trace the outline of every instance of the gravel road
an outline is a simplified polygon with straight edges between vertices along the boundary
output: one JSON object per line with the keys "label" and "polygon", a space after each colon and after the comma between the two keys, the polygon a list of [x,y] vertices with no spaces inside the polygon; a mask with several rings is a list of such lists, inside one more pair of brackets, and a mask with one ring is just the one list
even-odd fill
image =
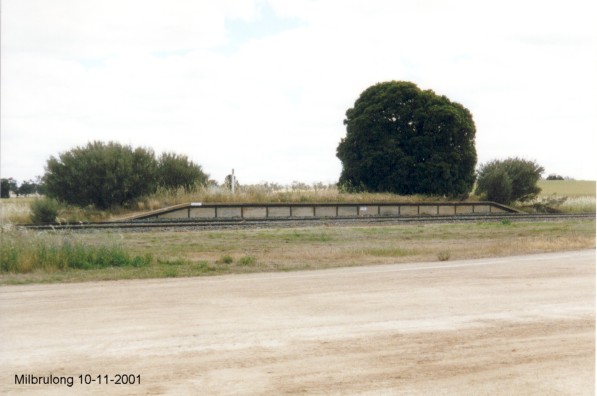
{"label": "gravel road", "polygon": [[[238,275],[214,277],[0,287],[0,394],[272,394],[333,394],[542,395],[595,395],[595,250],[583,251],[477,260],[357,267],[304,272]],[[124,380],[141,384],[115,384]],[[44,381],[63,382],[45,385]]]}

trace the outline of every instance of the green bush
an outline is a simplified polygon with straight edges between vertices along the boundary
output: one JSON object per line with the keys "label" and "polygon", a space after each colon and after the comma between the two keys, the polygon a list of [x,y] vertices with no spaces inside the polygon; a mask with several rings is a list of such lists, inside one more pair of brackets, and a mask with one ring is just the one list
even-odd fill
{"label": "green bush", "polygon": [[483,195],[489,200],[505,204],[510,204],[516,201],[522,202],[532,200],[538,195],[541,190],[537,185],[542,173],[544,172],[544,168],[535,162],[516,158],[509,158],[505,160],[495,160],[481,165],[478,172],[477,185],[475,192],[478,195]]}
{"label": "green bush", "polygon": [[31,215],[31,221],[35,224],[46,224],[55,222],[60,208],[59,202],[54,199],[48,198],[42,199],[37,199],[33,201],[30,206],[32,214]]}
{"label": "green bush", "polygon": [[185,191],[191,191],[197,186],[206,185],[208,180],[208,175],[203,172],[201,166],[196,164],[186,156],[173,153],[163,153],[158,160],[157,177],[158,185],[168,190],[175,190],[182,187]]}

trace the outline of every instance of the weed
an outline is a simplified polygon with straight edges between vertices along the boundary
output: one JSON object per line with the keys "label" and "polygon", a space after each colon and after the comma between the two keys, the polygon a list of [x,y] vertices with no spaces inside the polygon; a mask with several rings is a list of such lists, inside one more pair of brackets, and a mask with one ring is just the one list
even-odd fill
{"label": "weed", "polygon": [[217,268],[213,266],[209,265],[208,261],[204,260],[203,260],[196,263],[196,268],[202,273],[208,272],[212,272],[217,271]]}
{"label": "weed", "polygon": [[245,255],[238,260],[238,264],[243,265],[251,265],[255,264],[255,260],[256,261],[254,257],[249,255]]}
{"label": "weed", "polygon": [[448,251],[440,251],[437,256],[439,261],[448,261],[450,258],[450,252]]}
{"label": "weed", "polygon": [[332,237],[328,233],[320,232],[316,232],[309,230],[298,231],[297,229],[292,231],[285,234],[284,238],[287,242],[291,242],[295,241],[300,242],[327,242],[331,241]]}
{"label": "weed", "polygon": [[161,258],[157,260],[157,261],[159,265],[175,266],[179,266],[188,264],[188,260],[186,260],[182,258],[177,258],[172,260],[168,259],[163,259]]}
{"label": "weed", "polygon": [[405,249],[397,247],[381,247],[379,248],[370,248],[363,251],[366,255],[370,255],[378,257],[403,257],[408,256],[414,254],[414,251],[411,249]]}
{"label": "weed", "polygon": [[232,264],[234,261],[233,257],[229,255],[225,255],[215,262],[218,264]]}

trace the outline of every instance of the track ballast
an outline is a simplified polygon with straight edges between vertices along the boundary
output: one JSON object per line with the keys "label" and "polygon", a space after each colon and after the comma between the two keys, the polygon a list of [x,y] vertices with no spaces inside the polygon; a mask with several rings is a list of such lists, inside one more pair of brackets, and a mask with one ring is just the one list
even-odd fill
{"label": "track ballast", "polygon": [[372,225],[395,224],[424,223],[502,222],[506,221],[519,222],[554,221],[576,219],[595,219],[595,213],[587,213],[583,214],[488,214],[476,215],[472,214],[443,216],[394,216],[372,217],[332,217],[277,218],[261,219],[232,219],[210,220],[191,219],[132,221],[124,221],[38,225],[29,225],[19,226],[27,229],[38,230],[69,230],[74,231],[97,230],[122,230],[145,231],[159,229],[178,229],[182,230],[215,229],[271,228],[305,227],[314,226]]}

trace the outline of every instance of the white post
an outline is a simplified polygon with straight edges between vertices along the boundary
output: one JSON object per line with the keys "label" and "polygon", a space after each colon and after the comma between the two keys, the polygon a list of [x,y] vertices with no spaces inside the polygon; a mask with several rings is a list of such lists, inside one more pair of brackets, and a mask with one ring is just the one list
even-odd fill
{"label": "white post", "polygon": [[231,178],[231,191],[233,195],[235,192],[235,180],[234,169],[232,169]]}

